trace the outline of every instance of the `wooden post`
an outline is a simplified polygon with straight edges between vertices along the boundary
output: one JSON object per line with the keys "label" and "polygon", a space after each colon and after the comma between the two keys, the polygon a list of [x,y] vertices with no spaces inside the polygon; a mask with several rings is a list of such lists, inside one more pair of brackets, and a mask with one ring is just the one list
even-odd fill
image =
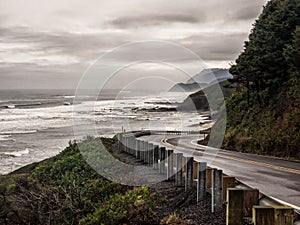
{"label": "wooden post", "polygon": [[213,168],[207,168],[206,171],[206,180],[207,178],[206,183],[206,188],[208,189],[212,187],[212,171],[215,169]]}
{"label": "wooden post", "polygon": [[226,225],[239,225],[243,224],[243,202],[244,192],[242,189],[230,188],[227,191],[227,199],[226,218]]}
{"label": "wooden post", "polygon": [[254,206],[253,209],[253,221],[254,225],[293,225],[294,219],[294,209],[290,207],[286,206]]}
{"label": "wooden post", "polygon": [[193,178],[194,180],[198,178],[198,162],[194,161],[193,164]]}
{"label": "wooden post", "polygon": [[247,217],[251,217],[252,215],[252,209],[254,205],[258,205],[259,203],[259,190],[257,189],[247,189],[249,190],[244,190],[244,216]]}
{"label": "wooden post", "polygon": [[243,218],[246,217],[251,217],[252,215],[252,208],[254,205],[258,205],[259,201],[259,191],[256,189],[246,189],[248,190],[233,188],[228,188],[227,193],[227,200],[226,221],[226,225],[238,225],[243,223]]}
{"label": "wooden post", "polygon": [[226,201],[227,197],[227,189],[230,188],[234,188],[235,186],[235,177],[229,176],[223,176],[223,200]]}

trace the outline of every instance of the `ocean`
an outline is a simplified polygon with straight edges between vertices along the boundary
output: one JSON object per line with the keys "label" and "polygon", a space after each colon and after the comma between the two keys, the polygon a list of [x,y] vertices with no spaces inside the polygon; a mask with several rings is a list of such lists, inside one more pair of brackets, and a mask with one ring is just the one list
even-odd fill
{"label": "ocean", "polygon": [[94,124],[97,132],[97,136],[112,137],[116,132],[146,129],[171,130],[190,130],[199,129],[199,124],[208,118],[196,112],[177,112],[174,108],[178,102],[183,101],[189,93],[172,92],[156,93],[142,91],[128,91],[121,93],[116,90],[104,90],[96,101],[88,98],[83,98],[78,104],[83,107],[93,104],[93,110],[80,112],[73,109],[77,106],[73,104],[75,94],[74,90],[0,90],[0,174],[6,174],[25,165],[48,158],[57,154],[65,148],[70,140],[80,139],[89,134],[88,129],[79,136],[73,132],[74,122],[74,118],[80,118],[80,123]]}

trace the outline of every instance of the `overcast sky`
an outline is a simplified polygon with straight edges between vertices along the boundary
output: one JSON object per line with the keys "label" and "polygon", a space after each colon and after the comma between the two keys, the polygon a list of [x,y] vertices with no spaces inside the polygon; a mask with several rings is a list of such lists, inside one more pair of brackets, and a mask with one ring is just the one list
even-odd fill
{"label": "overcast sky", "polygon": [[[79,0],[53,0],[49,1],[33,0],[22,1],[16,0],[0,0],[0,89],[9,88],[74,88],[87,67],[103,54],[122,44],[136,41],[151,40],[157,40],[168,41],[185,46],[198,54],[204,61],[207,67],[219,67],[228,68],[230,63],[234,61],[243,48],[243,43],[247,38],[253,23],[260,13],[267,0],[212,0],[208,1],[190,0],[113,0],[106,1],[100,0],[83,1]],[[162,72],[172,77],[172,72],[166,70]],[[141,65],[138,69],[143,70]]]}

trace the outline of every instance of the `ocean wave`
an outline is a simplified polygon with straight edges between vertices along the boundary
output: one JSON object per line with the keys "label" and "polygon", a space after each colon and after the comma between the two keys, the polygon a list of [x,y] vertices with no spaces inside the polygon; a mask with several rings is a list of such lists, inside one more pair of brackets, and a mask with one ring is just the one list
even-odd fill
{"label": "ocean wave", "polygon": [[27,148],[24,150],[16,151],[8,152],[4,152],[0,153],[0,154],[8,156],[16,157],[20,157],[20,156],[29,154],[30,150]]}
{"label": "ocean wave", "polygon": [[35,133],[38,131],[36,130],[19,130],[15,131],[3,132],[0,132],[0,136],[3,135],[1,136],[5,136],[13,134],[26,134]]}
{"label": "ocean wave", "polygon": [[0,106],[1,108],[12,109],[18,108],[21,107],[29,107],[40,106],[43,104],[40,102],[29,102],[31,103],[26,103],[12,104],[8,104]]}
{"label": "ocean wave", "polygon": [[0,141],[10,141],[10,140],[14,141],[14,139],[10,138],[12,136],[7,134],[3,135],[0,134]]}

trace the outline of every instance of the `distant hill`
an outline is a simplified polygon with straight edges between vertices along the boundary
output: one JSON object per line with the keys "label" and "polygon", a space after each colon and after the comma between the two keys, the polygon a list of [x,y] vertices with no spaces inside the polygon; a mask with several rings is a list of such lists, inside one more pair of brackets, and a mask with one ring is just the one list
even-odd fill
{"label": "distant hill", "polygon": [[232,78],[234,77],[230,74],[228,69],[213,68],[211,69],[205,69],[191,78],[185,83],[179,83],[173,86],[169,91],[172,92],[184,92],[182,91],[194,92],[203,89],[216,83],[218,83]]}
{"label": "distant hill", "polygon": [[207,86],[207,84],[190,83],[179,83],[175,85],[168,91],[171,92],[183,92],[181,91],[193,92],[200,89],[200,87]]}
{"label": "distant hill", "polygon": [[190,79],[186,82],[187,84],[196,83],[201,83],[208,84],[215,83],[217,79],[218,82],[226,80],[233,78],[228,69],[214,68],[210,68],[212,69],[205,69],[203,70],[199,73],[195,75]]}
{"label": "distant hill", "polygon": [[[206,90],[210,92],[210,93],[215,96],[209,96],[212,98],[218,100],[217,97],[217,93],[212,92],[208,90],[208,89],[212,90],[216,84],[220,86],[223,93],[224,98],[226,98],[230,96],[235,90],[236,89],[236,85],[231,83],[227,80],[223,80],[225,81],[222,81],[217,84],[216,83],[210,86],[196,92],[188,96],[183,102],[178,104],[177,109],[177,110],[188,111],[196,109],[196,110],[200,110],[205,111],[209,110],[209,105],[205,94]],[[220,103],[220,105],[223,101],[223,99],[219,99]]]}

